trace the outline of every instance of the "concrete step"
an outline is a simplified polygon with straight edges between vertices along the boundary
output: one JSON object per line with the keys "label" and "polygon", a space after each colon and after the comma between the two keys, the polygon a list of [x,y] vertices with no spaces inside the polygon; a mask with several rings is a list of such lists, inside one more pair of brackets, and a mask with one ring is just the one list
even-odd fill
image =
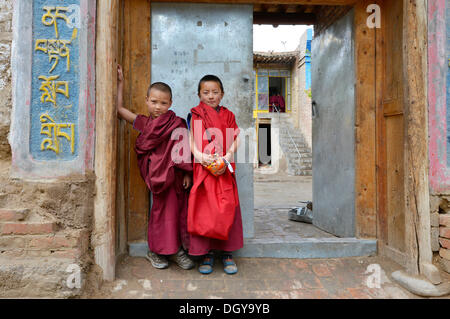
{"label": "concrete step", "polygon": [[302,135],[296,135],[291,133],[291,135],[286,134],[282,133],[281,132],[280,137],[283,140],[291,140],[291,138],[296,142],[304,143],[305,141],[305,140]]}
{"label": "concrete step", "polygon": [[300,144],[295,144],[291,142],[282,142],[281,144],[281,148],[284,149],[291,151],[291,150],[296,152],[294,153],[297,153],[297,149],[300,153],[311,153],[311,151],[307,146]]}
{"label": "concrete step", "polygon": [[299,173],[308,171],[312,172],[312,167],[304,166],[290,166],[292,167],[288,167],[288,170],[292,172],[293,174],[298,175],[302,175]]}
{"label": "concrete step", "polygon": [[299,160],[304,160],[310,162],[312,162],[312,154],[305,152],[300,152],[300,156],[296,150],[292,151],[291,149],[289,152],[285,152],[285,156],[290,159]]}
{"label": "concrete step", "polygon": [[371,240],[352,238],[300,238],[297,240],[283,241],[285,240],[273,240],[252,238],[254,239],[244,239],[244,247],[232,255],[241,257],[264,258],[293,258],[300,259],[331,258],[359,257],[366,256],[375,256],[377,252],[377,240]]}
{"label": "concrete step", "polygon": [[288,169],[287,173],[288,175],[293,176],[313,176],[311,170],[293,171],[289,171]]}
{"label": "concrete step", "polygon": [[[291,173],[291,175],[298,176],[312,176],[312,170],[308,170],[307,169],[303,170],[296,170]],[[288,173],[289,175],[289,170]]]}
{"label": "concrete step", "polygon": [[309,148],[306,143],[298,142],[294,141],[293,143],[291,140],[287,139],[288,140],[281,140],[280,143],[281,145],[286,147],[293,148],[297,147],[300,151],[300,149],[304,149],[305,151],[309,152]]}
{"label": "concrete step", "polygon": [[304,162],[299,161],[291,160],[288,159],[288,166],[293,168],[304,169],[311,169],[312,167],[312,163]]}
{"label": "concrete step", "polygon": [[[377,241],[353,238],[299,238],[296,240],[282,240],[278,239],[274,240],[252,238],[244,239],[244,247],[233,253],[233,256],[257,258],[291,258],[299,259],[322,258],[336,258],[351,257],[374,256],[377,252]],[[144,257],[148,251],[148,245],[144,242],[139,243],[129,243],[129,255],[135,257]]]}

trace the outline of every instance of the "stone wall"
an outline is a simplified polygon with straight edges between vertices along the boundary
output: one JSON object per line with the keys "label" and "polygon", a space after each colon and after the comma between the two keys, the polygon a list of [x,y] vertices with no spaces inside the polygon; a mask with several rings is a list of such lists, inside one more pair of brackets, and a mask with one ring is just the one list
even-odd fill
{"label": "stone wall", "polygon": [[443,270],[450,273],[450,195],[430,195],[431,227],[431,242],[432,250],[435,254],[435,262],[440,265]]}
{"label": "stone wall", "polygon": [[293,69],[293,96],[295,96],[297,100],[295,104],[296,105],[295,120],[296,127],[301,131],[309,148],[312,149],[312,127],[311,100],[306,90],[306,58],[307,36],[307,31],[301,37],[299,46],[296,51],[299,51],[299,56]]}

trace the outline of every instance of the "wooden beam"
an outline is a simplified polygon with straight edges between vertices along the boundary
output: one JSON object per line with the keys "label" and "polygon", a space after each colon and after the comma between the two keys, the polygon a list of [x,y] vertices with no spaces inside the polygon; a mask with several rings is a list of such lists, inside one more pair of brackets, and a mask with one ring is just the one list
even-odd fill
{"label": "wooden beam", "polygon": [[103,279],[112,282],[115,278],[115,224],[116,202],[116,182],[117,134],[116,130],[117,116],[116,112],[117,80],[117,36],[119,0],[103,0],[97,2],[96,62],[96,134],[95,157],[96,191],[94,202],[94,228],[92,238],[92,244],[94,248],[95,263],[103,270]]}
{"label": "wooden beam", "polygon": [[316,16],[313,14],[308,14],[286,13],[273,13],[255,12],[253,18],[253,24],[266,24],[281,25],[304,24],[310,25],[315,24],[316,20]]}
{"label": "wooden beam", "polygon": [[182,3],[210,3],[215,2],[213,3],[234,4],[287,4],[310,5],[328,5],[332,6],[339,5],[352,5],[358,2],[355,0],[277,0],[231,0],[214,0],[216,1],[208,0],[152,0],[152,2],[169,2],[173,3],[177,2]]}
{"label": "wooden beam", "polygon": [[428,132],[427,73],[428,69],[427,58],[427,41],[428,37],[427,22],[427,0],[404,0],[404,26],[403,30],[404,44],[403,56],[404,66],[404,82],[405,136],[405,171],[408,175],[405,179],[406,214],[406,253],[408,257],[408,271],[413,274],[422,274],[435,284],[440,283],[439,271],[432,263],[432,253],[430,237],[431,230],[430,221],[430,211],[428,170]]}
{"label": "wooden beam", "polygon": [[270,5],[267,5],[266,8],[266,12],[272,13],[276,13],[280,12],[280,6],[276,5],[272,5],[274,4]]}
{"label": "wooden beam", "polygon": [[318,6],[314,6],[310,5],[308,7],[307,5],[304,11],[304,13],[313,13],[317,7]]}
{"label": "wooden beam", "polygon": [[374,2],[372,0],[364,0],[358,2],[355,6],[355,30],[356,104],[355,124],[356,128],[356,165],[355,170],[356,200],[355,204],[356,220],[356,237],[361,238],[377,238],[376,193],[376,98],[375,94],[376,76],[376,44],[375,29],[369,29],[367,26],[367,14],[366,10],[367,6]]}
{"label": "wooden beam", "polygon": [[288,13],[297,13],[298,11],[299,6],[295,5],[282,5],[283,11],[283,12]]}
{"label": "wooden beam", "polygon": [[253,9],[254,12],[262,12],[263,10],[263,5],[261,4],[254,4]]}

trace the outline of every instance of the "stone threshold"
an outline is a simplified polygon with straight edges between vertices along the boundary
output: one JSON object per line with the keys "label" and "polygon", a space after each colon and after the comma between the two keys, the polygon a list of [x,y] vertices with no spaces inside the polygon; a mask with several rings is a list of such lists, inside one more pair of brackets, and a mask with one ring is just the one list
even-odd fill
{"label": "stone threshold", "polygon": [[[377,254],[377,240],[368,239],[346,238],[301,238],[294,240],[282,240],[256,239],[250,238],[244,240],[244,247],[232,254],[237,257],[264,258],[281,258],[304,259],[339,258],[374,256]],[[145,257],[148,250],[148,246],[146,242],[129,243],[129,255],[133,257]]]}

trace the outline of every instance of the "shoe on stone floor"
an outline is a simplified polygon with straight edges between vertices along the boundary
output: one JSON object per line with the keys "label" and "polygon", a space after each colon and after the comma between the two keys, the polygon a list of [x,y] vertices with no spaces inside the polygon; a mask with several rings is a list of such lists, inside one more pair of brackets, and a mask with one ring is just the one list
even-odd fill
{"label": "shoe on stone floor", "polygon": [[231,254],[225,254],[222,256],[222,260],[224,267],[224,272],[229,275],[237,274],[238,270],[236,263],[235,263]]}
{"label": "shoe on stone floor", "polygon": [[193,261],[189,258],[185,251],[181,248],[180,249],[176,254],[171,256],[171,260],[175,261],[178,266],[185,270],[187,270],[192,269],[195,265]]}
{"label": "shoe on stone floor", "polygon": [[198,269],[200,273],[205,274],[209,274],[213,272],[214,258],[213,254],[209,253],[205,255]]}
{"label": "shoe on stone floor", "polygon": [[149,251],[148,252],[146,256],[146,259],[150,261],[153,267],[159,269],[163,269],[168,268],[169,264],[167,259],[165,256],[156,254],[156,253]]}

